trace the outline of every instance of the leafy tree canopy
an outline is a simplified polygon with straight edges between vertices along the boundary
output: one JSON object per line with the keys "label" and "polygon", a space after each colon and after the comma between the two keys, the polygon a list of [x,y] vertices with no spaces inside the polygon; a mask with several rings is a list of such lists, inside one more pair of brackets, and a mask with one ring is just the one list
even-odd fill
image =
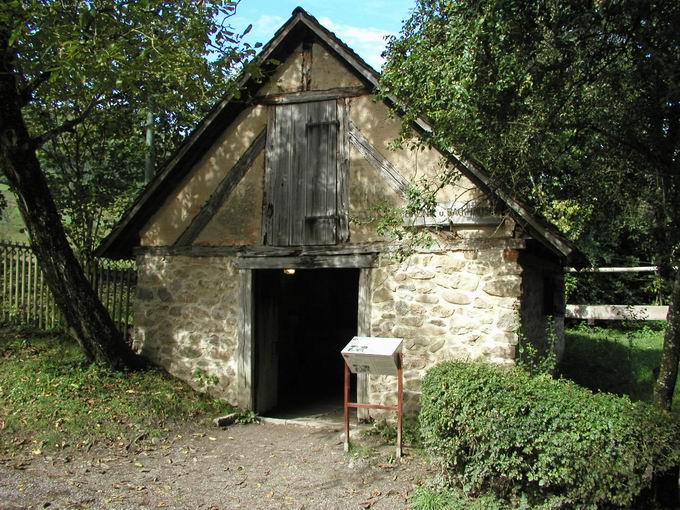
{"label": "leafy tree canopy", "polygon": [[[548,218],[562,222],[562,227],[590,253],[598,253],[609,244],[601,239],[612,232],[611,219],[616,217],[620,227],[611,238],[623,239],[640,220],[648,225],[642,245],[636,251],[650,254],[670,292],[670,309],[655,396],[656,404],[670,410],[680,359],[680,249],[680,3],[661,0],[570,1],[476,0],[419,0],[410,19],[406,21],[400,34],[389,41],[383,77],[383,92],[403,98],[406,117],[429,116],[436,129],[435,142],[446,147],[455,147],[463,156],[480,161],[500,184],[531,203]],[[667,477],[674,482],[677,501],[677,471]]]}
{"label": "leafy tree canopy", "polygon": [[668,262],[680,234],[680,30],[680,6],[677,2],[620,0],[613,2],[486,1],[420,0],[400,35],[389,40],[383,77],[383,91],[405,99],[404,107],[409,117],[427,115],[437,128],[436,141],[482,163],[502,185],[532,203],[544,215],[560,224],[594,260],[608,243],[592,232],[592,225],[603,224],[615,214],[651,224],[653,258],[659,263]]}
{"label": "leafy tree canopy", "polygon": [[230,1],[178,2],[149,0],[140,2],[100,1],[91,2],[13,1],[0,6],[0,22],[7,24],[11,34],[9,43],[17,70],[24,116],[39,152],[40,159],[71,242],[82,253],[89,254],[138,190],[144,173],[144,125],[147,110],[152,113],[156,132],[154,144],[160,160],[166,159],[216,100],[231,89],[233,70],[255,51],[227,25],[238,4]]}

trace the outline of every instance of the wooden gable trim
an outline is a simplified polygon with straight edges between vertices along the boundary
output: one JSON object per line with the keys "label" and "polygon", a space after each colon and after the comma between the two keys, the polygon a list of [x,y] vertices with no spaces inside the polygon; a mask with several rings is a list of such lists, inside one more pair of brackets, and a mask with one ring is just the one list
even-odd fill
{"label": "wooden gable trim", "polygon": [[314,90],[298,92],[270,94],[258,96],[255,96],[252,101],[253,104],[273,105],[292,104],[330,100],[368,95],[372,92],[367,88],[363,86],[355,87],[342,87],[323,90]]}
{"label": "wooden gable trim", "polygon": [[403,196],[405,196],[410,183],[404,178],[397,168],[384,157],[366,138],[352,122],[349,122],[349,141],[365,158],[385,179],[392,188]]}
{"label": "wooden gable trim", "polygon": [[175,243],[176,246],[187,246],[192,244],[197,238],[232,192],[241,181],[245,175],[247,171],[253,164],[255,160],[264,150],[267,130],[265,127],[260,133],[232,168],[222,180],[208,200],[186,229],[180,236]]}

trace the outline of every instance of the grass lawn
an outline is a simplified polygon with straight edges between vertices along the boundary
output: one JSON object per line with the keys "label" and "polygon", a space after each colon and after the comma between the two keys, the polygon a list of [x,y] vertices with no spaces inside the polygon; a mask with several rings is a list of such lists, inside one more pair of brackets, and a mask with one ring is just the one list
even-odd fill
{"label": "grass lawn", "polygon": [[649,322],[642,325],[637,324],[615,323],[605,327],[589,326],[584,323],[567,329],[565,355],[559,367],[562,376],[595,391],[604,391],[619,394],[628,394],[633,400],[651,401],[656,376],[654,372],[659,365],[664,332],[665,322]]}
{"label": "grass lawn", "polygon": [[29,445],[34,451],[65,447],[88,448],[96,442],[106,441],[124,446],[132,442],[164,437],[174,422],[206,420],[233,410],[228,404],[194,392],[188,385],[155,369],[136,372],[117,372],[100,365],[87,363],[79,347],[72,340],[57,336],[34,336],[3,334],[0,338],[0,451],[11,451]]}

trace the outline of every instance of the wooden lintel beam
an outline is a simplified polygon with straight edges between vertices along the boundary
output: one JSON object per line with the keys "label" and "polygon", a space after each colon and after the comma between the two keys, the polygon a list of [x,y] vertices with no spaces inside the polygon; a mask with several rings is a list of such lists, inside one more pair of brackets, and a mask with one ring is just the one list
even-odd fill
{"label": "wooden lintel beam", "polygon": [[175,246],[188,246],[192,244],[212,218],[217,211],[245,175],[247,171],[252,165],[254,161],[264,148],[266,139],[266,127],[260,133],[233,167],[222,180],[214,192],[176,242]]}
{"label": "wooden lintel beam", "polygon": [[350,142],[366,159],[370,164],[384,176],[390,186],[396,191],[404,196],[410,184],[393,164],[388,161],[364,136],[353,123],[349,122],[349,138]]}
{"label": "wooden lintel beam", "polygon": [[272,94],[257,96],[252,99],[253,104],[273,105],[292,104],[330,100],[335,100],[350,97],[356,97],[370,94],[370,90],[362,86],[357,87],[345,87],[322,90],[316,90],[288,93]]}
{"label": "wooden lintel beam", "polygon": [[[164,256],[219,257],[264,258],[333,256],[365,255],[376,256],[381,253],[389,253],[391,249],[390,245],[385,243],[366,243],[368,244],[308,247],[283,247],[256,245],[222,246],[203,246],[199,245],[181,246],[142,246],[134,248],[133,253],[137,255]],[[449,251],[465,251],[486,249],[490,248],[523,250],[527,247],[525,239],[487,237],[452,240],[422,251],[421,253],[445,253]]]}
{"label": "wooden lintel beam", "polygon": [[375,267],[377,260],[377,255],[373,254],[369,254],[359,255],[354,255],[301,256],[287,257],[238,257],[234,259],[234,265],[240,269],[281,269],[285,268],[302,269],[335,268],[360,268]]}
{"label": "wooden lintel beam", "polygon": [[135,248],[135,254],[144,254],[164,256],[180,256],[211,257],[215,256],[259,258],[333,256],[370,255],[376,255],[385,249],[381,245],[371,244],[362,245],[327,246],[309,247],[286,247],[264,246],[202,246],[198,245],[184,246],[153,246]]}

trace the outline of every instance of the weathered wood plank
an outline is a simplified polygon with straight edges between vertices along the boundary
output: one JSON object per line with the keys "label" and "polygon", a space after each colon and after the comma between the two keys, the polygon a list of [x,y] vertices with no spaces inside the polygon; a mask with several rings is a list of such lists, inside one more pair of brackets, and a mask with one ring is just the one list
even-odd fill
{"label": "weathered wood plank", "polygon": [[266,198],[268,219],[267,223],[266,244],[287,246],[291,244],[290,211],[289,189],[291,182],[291,168],[293,163],[292,112],[294,108],[290,106],[271,107],[274,119],[270,118],[274,125],[274,129],[271,134],[271,140],[267,143],[268,161],[268,189]]}
{"label": "weathered wood plank", "polygon": [[266,137],[266,129],[264,129],[255,139],[223,179],[205,204],[176,242],[177,245],[184,246],[192,244],[207,225],[221,206],[241,181],[255,160],[265,147]]}
{"label": "weathered wood plank", "polygon": [[237,345],[237,398],[239,406],[248,409],[253,409],[254,405],[253,382],[253,368],[252,358],[253,354],[252,343],[252,337],[253,331],[252,326],[253,318],[252,271],[248,270],[239,270],[240,296],[240,312]]}
{"label": "weathered wood plank", "polygon": [[640,266],[636,267],[588,267],[580,269],[572,268],[566,268],[565,271],[571,273],[628,273],[647,272],[656,273],[659,269],[655,266]]}
{"label": "weathered wood plank", "polygon": [[287,93],[273,94],[257,96],[252,100],[253,104],[274,105],[296,104],[332,100],[343,98],[357,97],[370,94],[370,90],[362,86],[357,87],[345,87],[322,90],[318,90]]}
{"label": "weathered wood plank", "polygon": [[305,189],[305,180],[308,166],[307,157],[307,134],[305,126],[309,115],[309,110],[313,109],[314,104],[300,104],[292,107],[294,114],[291,149],[294,151],[293,170],[295,177],[289,190],[289,200],[291,208],[292,220],[290,245],[299,245],[304,244],[304,212],[307,206],[307,194],[299,191]]}
{"label": "weathered wood plank", "polygon": [[573,319],[604,320],[666,320],[668,310],[668,306],[648,306],[626,305],[566,305],[566,310],[565,317]]}
{"label": "weathered wood plank", "polygon": [[272,243],[272,233],[274,228],[273,217],[273,192],[275,185],[275,178],[274,167],[276,156],[275,151],[276,147],[275,143],[276,125],[276,110],[273,105],[268,108],[267,136],[266,140],[265,163],[265,175],[262,220],[262,244],[266,245]]}
{"label": "weathered wood plank", "polygon": [[306,269],[329,268],[355,268],[374,267],[377,263],[377,255],[373,254],[358,254],[354,255],[310,256],[264,257],[239,257],[234,260],[234,265],[240,269],[282,269],[287,268]]}
{"label": "weathered wood plank", "polygon": [[354,124],[349,122],[349,141],[366,159],[370,164],[384,176],[388,184],[396,191],[404,196],[410,184],[393,164],[383,157],[381,153],[367,140]]}
{"label": "weathered wood plank", "polygon": [[304,212],[304,236],[303,243],[309,245],[331,245],[336,243],[337,201],[337,137],[338,125],[336,100],[308,104],[309,119],[306,124],[307,144],[306,184],[305,189],[307,206]]}
{"label": "weathered wood plank", "polygon": [[[156,246],[138,247],[134,249],[134,254],[145,254],[162,256],[175,255],[204,257],[248,255],[265,257],[310,254],[317,255],[330,255],[344,253],[375,253],[390,252],[389,243],[374,243],[328,246],[290,247],[268,246],[191,246],[187,247],[165,246]],[[453,250],[464,250],[494,248],[503,249],[526,249],[526,239],[488,238],[476,239],[458,239],[439,244],[428,249],[430,253],[443,253]]]}
{"label": "weathered wood plank", "polygon": [[336,172],[337,190],[336,204],[337,226],[337,241],[342,243],[349,241],[349,218],[348,214],[349,208],[349,144],[348,140],[349,122],[349,117],[347,109],[347,102],[343,99],[337,100],[338,132],[338,159]]}
{"label": "weathered wood plank", "polygon": [[[371,295],[372,291],[371,282],[372,270],[369,268],[362,268],[359,275],[358,298],[357,336],[371,336]],[[369,403],[368,387],[369,385],[369,374],[357,374],[357,402],[361,404]],[[366,420],[370,417],[368,409],[358,409],[357,413],[360,420]]]}

